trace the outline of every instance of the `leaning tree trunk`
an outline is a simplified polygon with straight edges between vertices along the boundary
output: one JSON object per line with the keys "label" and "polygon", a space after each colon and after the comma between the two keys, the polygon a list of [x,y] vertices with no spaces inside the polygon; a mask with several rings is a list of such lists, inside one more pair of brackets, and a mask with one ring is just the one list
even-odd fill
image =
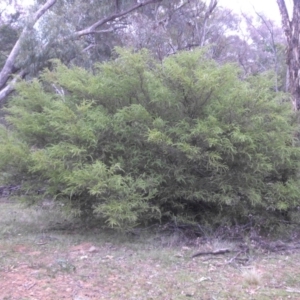
{"label": "leaning tree trunk", "polygon": [[282,19],[282,25],[286,36],[287,42],[287,57],[286,62],[288,67],[289,85],[288,89],[292,97],[292,103],[295,110],[300,110],[300,47],[300,0],[293,0],[293,12],[292,19],[290,20],[288,12],[286,5],[285,0],[277,0],[277,1]]}
{"label": "leaning tree trunk", "polygon": [[[0,71],[0,105],[13,90],[14,92],[14,86],[17,80],[25,76],[27,72],[26,67],[20,70],[18,74],[14,74],[13,70],[18,56],[22,50],[21,44],[27,36],[31,34],[31,31],[33,27],[39,20],[52,6],[56,4],[57,0],[46,0],[45,4],[34,14],[29,22],[25,27],[21,33],[19,38],[12,49],[5,62],[4,65]],[[78,39],[85,35],[88,35],[98,33],[103,33],[113,31],[113,29],[105,29],[103,30],[99,29],[102,25],[108,24],[117,19],[119,19],[128,14],[132,13],[138,9],[150,4],[163,1],[164,0],[145,0],[143,1],[138,1],[130,7],[126,9],[120,11],[119,1],[116,1],[115,12],[101,19],[100,19],[90,26],[81,30],[75,32],[71,35],[69,37],[65,37],[65,39]],[[51,48],[51,44],[46,45],[44,51],[46,52]],[[13,75],[15,77],[12,79]]]}

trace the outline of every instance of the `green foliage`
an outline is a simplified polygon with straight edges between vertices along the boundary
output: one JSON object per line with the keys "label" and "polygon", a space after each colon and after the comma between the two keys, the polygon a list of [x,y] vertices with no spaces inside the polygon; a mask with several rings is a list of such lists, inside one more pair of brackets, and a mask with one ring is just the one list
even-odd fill
{"label": "green foliage", "polygon": [[7,58],[9,52],[17,40],[18,38],[18,31],[11,26],[11,24],[1,24],[1,19],[0,21],[0,67],[2,68]]}
{"label": "green foliage", "polygon": [[241,80],[239,68],[229,64],[221,66],[207,58],[204,51],[183,52],[167,58],[161,63],[155,61],[146,50],[135,53],[129,50],[117,49],[117,59],[96,66],[96,73],[92,74],[79,68],[68,68],[57,61],[53,61],[54,69],[44,71],[40,79],[18,85],[18,95],[11,101],[7,110],[8,129],[1,128],[0,166],[6,181],[15,180],[22,183],[30,198],[39,189],[61,201],[74,213],[86,218],[94,216],[104,220],[108,226],[121,229],[156,220],[169,220],[175,217],[179,220],[213,222],[213,216],[232,222],[246,220],[249,214],[261,214],[291,210],[299,205],[297,189],[299,182],[298,174],[300,153],[294,142],[294,134],[296,127],[290,107],[281,101],[283,95],[274,93],[268,74]]}

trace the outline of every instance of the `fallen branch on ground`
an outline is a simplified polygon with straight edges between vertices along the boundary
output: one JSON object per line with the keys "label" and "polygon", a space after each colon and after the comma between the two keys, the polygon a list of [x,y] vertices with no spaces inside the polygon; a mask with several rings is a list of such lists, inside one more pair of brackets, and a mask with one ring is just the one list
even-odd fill
{"label": "fallen branch on ground", "polygon": [[209,255],[219,255],[229,253],[231,252],[231,250],[227,248],[225,249],[221,249],[213,251],[205,252],[199,252],[193,255],[192,258],[200,256]]}

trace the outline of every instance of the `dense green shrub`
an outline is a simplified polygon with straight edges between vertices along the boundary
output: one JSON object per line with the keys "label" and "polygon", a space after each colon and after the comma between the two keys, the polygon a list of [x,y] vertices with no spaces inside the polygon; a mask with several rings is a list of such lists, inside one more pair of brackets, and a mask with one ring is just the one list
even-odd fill
{"label": "dense green shrub", "polygon": [[269,74],[242,79],[236,66],[227,64],[221,66],[205,57],[205,53],[198,51],[181,53],[167,58],[161,63],[157,62],[145,51],[137,53],[127,50],[117,49],[118,55],[115,60],[95,66],[95,75],[78,68],[69,68],[53,60],[53,70],[46,70],[39,78],[29,82],[23,82],[18,85],[18,94],[10,101],[6,119],[10,126],[1,128],[0,166],[3,180],[21,182],[29,199],[40,198],[39,191],[60,201],[74,213],[79,214],[85,218],[95,216],[106,221],[110,227],[124,228],[157,220],[212,221],[217,217],[240,223],[250,214],[269,214],[287,211],[299,206],[298,175],[300,152],[294,141],[296,126],[290,106],[282,101],[283,95],[273,92]]}

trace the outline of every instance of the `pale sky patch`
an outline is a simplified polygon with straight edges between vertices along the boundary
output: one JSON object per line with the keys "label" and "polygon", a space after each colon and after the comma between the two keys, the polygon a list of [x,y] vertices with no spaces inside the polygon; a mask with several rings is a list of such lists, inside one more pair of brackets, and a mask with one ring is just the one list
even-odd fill
{"label": "pale sky patch", "polygon": [[[225,7],[227,7],[231,9],[235,12],[239,14],[242,13],[253,15],[255,15],[255,11],[259,13],[262,13],[267,17],[275,21],[279,24],[281,24],[281,18],[277,2],[276,0],[219,0],[219,5]],[[288,9],[290,13],[292,9],[292,0],[285,0]]]}

